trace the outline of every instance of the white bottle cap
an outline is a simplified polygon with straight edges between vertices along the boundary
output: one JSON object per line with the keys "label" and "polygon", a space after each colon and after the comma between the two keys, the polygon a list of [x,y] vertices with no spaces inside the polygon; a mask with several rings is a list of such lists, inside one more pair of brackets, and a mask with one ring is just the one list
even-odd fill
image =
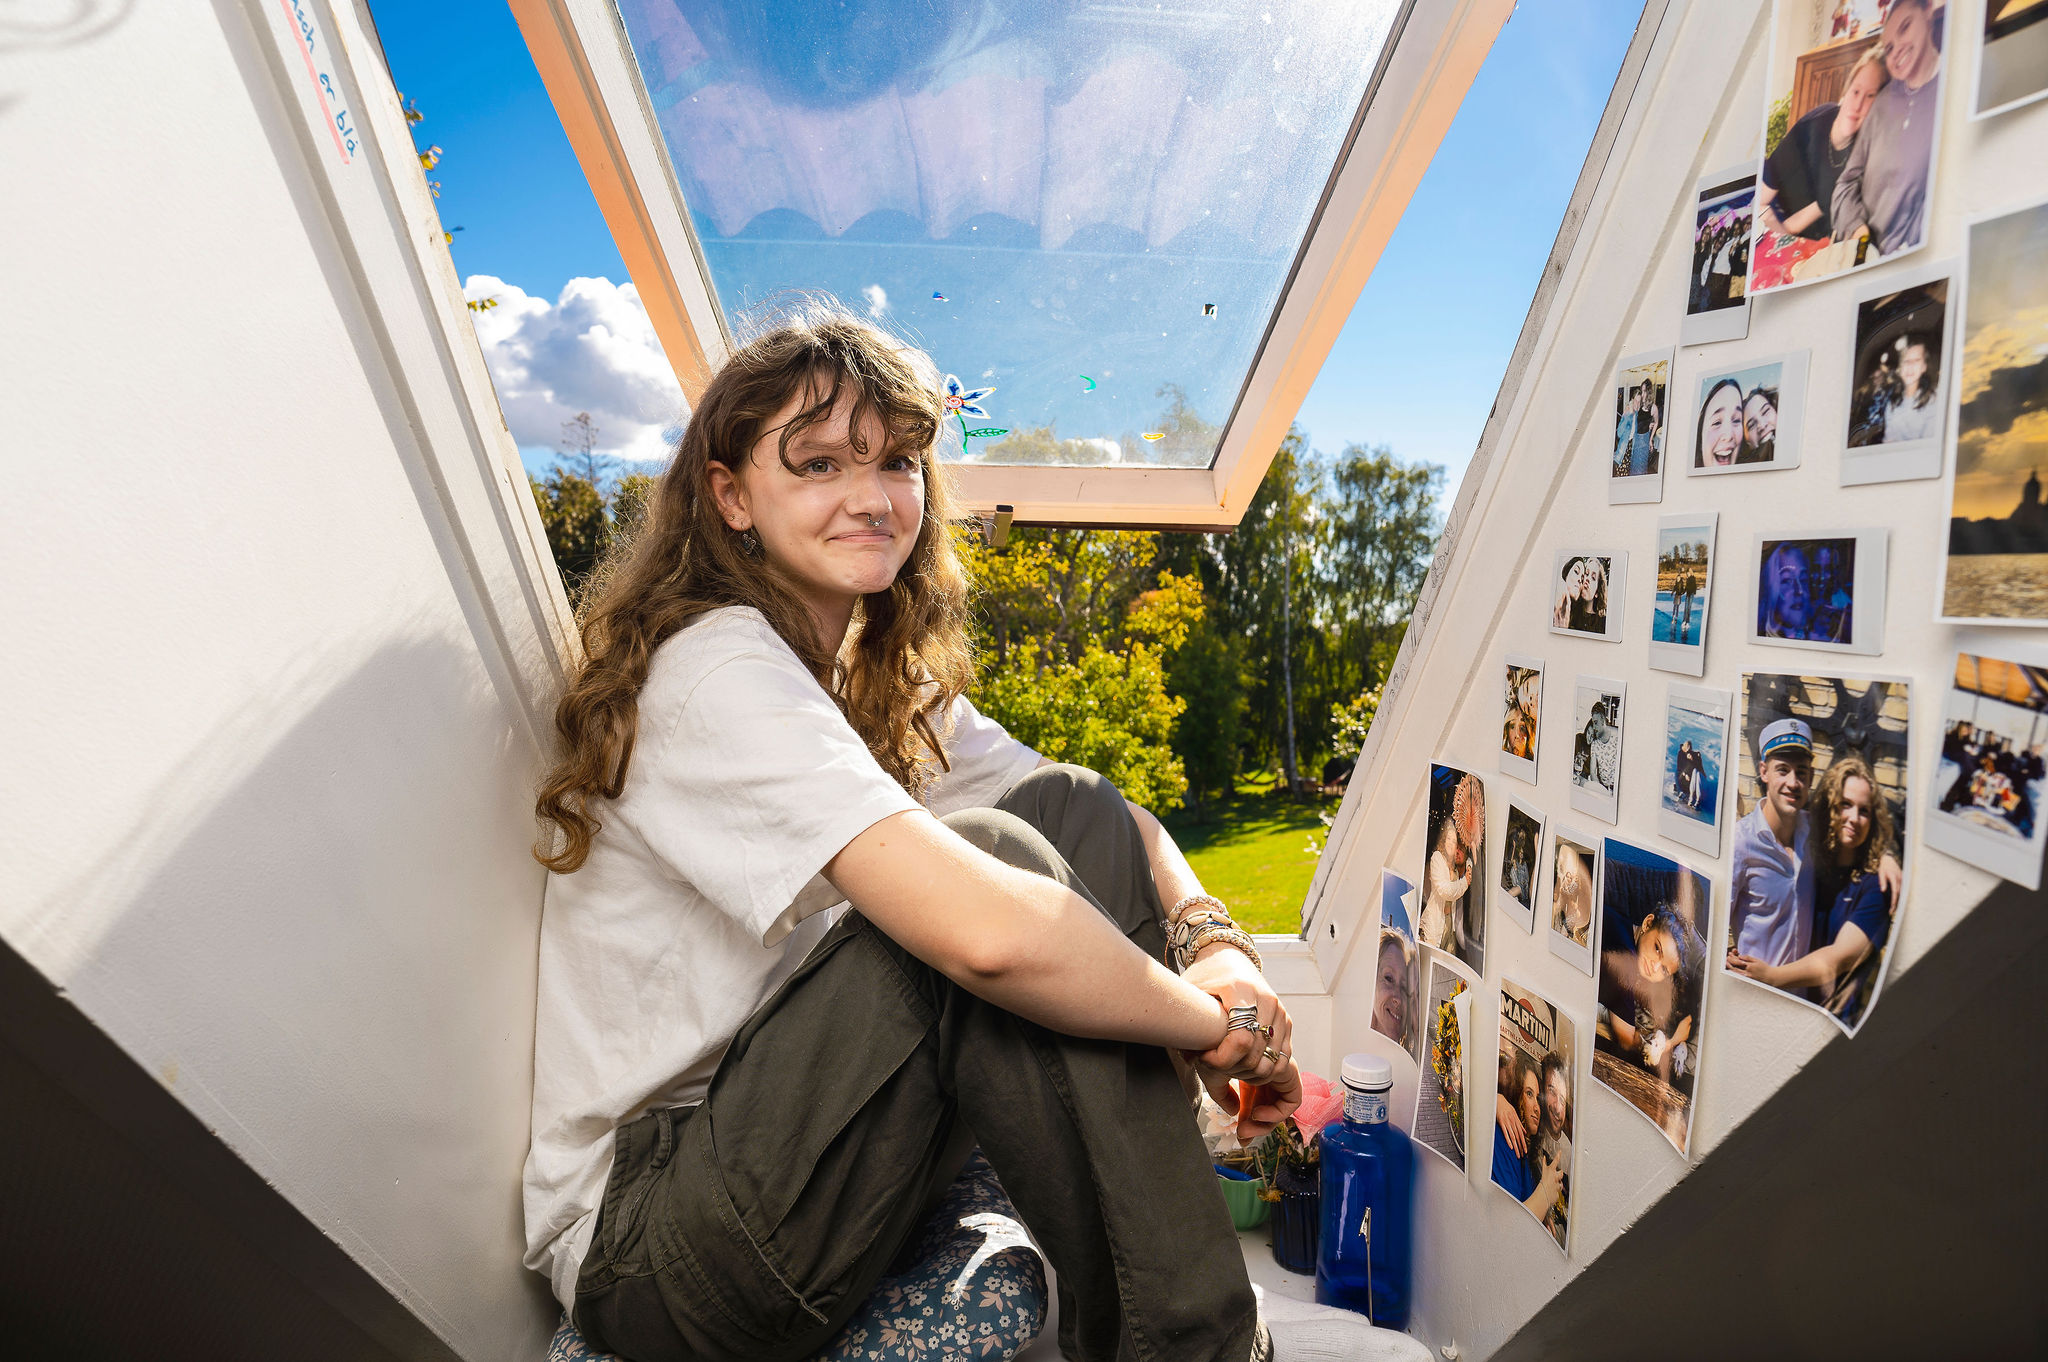
{"label": "white bottle cap", "polygon": [[1342,1062],[1341,1072],[1342,1080],[1347,1086],[1369,1091],[1391,1088],[1392,1070],[1390,1062],[1377,1054],[1357,1053],[1346,1056]]}

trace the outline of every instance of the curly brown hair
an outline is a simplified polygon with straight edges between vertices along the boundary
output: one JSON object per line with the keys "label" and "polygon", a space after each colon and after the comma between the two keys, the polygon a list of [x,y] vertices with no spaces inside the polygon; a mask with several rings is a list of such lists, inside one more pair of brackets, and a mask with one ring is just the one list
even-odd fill
{"label": "curly brown hair", "polygon": [[1884,856],[1895,844],[1896,836],[1889,808],[1869,766],[1859,757],[1845,755],[1835,760],[1820,781],[1814,810],[1830,854],[1839,841],[1844,786],[1851,778],[1864,780],[1870,788],[1871,825],[1855,869],[1860,873],[1876,873]]}
{"label": "curly brown hair", "polygon": [[[658,646],[708,611],[734,605],[755,608],[824,687],[887,774],[915,796],[948,764],[931,718],[945,710],[973,679],[967,580],[951,526],[958,515],[949,477],[936,455],[944,411],[930,359],[837,306],[812,302],[734,352],[703,391],[668,467],[649,494],[642,524],[594,572],[580,622],[584,657],[573,669],[554,713],[561,747],[535,802],[543,829],[534,856],[552,871],[570,873],[584,864],[601,823],[598,810],[624,790],[637,733],[638,699]],[[738,473],[779,412],[796,400],[798,411],[780,426],[776,452],[787,468],[792,438],[829,418],[842,396],[850,399],[849,424],[855,457],[867,459],[867,417],[879,417],[889,445],[874,456],[915,452],[925,490],[922,521],[912,553],[888,590],[863,596],[842,646],[829,649],[817,639],[812,614],[788,577],[729,527],[719,513],[707,471],[713,461]]]}

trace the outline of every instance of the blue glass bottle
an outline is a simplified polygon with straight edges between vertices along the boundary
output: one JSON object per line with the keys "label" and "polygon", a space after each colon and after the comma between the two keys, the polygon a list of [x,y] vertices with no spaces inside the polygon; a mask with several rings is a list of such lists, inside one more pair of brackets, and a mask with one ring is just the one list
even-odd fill
{"label": "blue glass bottle", "polygon": [[1409,1138],[1386,1120],[1392,1073],[1390,1062],[1376,1055],[1358,1054],[1345,1057],[1341,1070],[1346,1099],[1342,1119],[1325,1128],[1321,1136],[1321,1219],[1316,1272],[1316,1301],[1349,1309],[1367,1315],[1377,1326],[1405,1330],[1410,1300],[1414,1156]]}

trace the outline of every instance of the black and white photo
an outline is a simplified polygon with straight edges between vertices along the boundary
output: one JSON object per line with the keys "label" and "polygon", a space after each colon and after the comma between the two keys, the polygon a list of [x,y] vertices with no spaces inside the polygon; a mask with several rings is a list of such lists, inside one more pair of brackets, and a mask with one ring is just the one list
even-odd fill
{"label": "black and white photo", "polygon": [[1622,745],[1626,682],[1582,675],[1575,680],[1572,735],[1571,807],[1613,823],[1618,822],[1618,794],[1622,760]]}

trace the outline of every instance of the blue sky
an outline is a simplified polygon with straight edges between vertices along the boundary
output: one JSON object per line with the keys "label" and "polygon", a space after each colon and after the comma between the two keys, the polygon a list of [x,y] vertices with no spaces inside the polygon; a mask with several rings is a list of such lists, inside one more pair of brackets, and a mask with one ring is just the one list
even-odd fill
{"label": "blue sky", "polygon": [[[1403,459],[1443,464],[1454,487],[1480,433],[1641,5],[1617,0],[1530,0],[1519,8],[1492,52],[1299,415],[1317,448],[1334,451],[1347,443],[1387,444]],[[679,410],[650,331],[622,286],[627,277],[503,0],[371,0],[378,30],[399,87],[427,115],[416,136],[445,150],[436,172],[444,223],[459,228],[451,250],[472,295],[502,300],[479,324],[513,429],[532,466],[548,461],[561,418],[580,407],[593,410],[625,454],[652,454]]]}

